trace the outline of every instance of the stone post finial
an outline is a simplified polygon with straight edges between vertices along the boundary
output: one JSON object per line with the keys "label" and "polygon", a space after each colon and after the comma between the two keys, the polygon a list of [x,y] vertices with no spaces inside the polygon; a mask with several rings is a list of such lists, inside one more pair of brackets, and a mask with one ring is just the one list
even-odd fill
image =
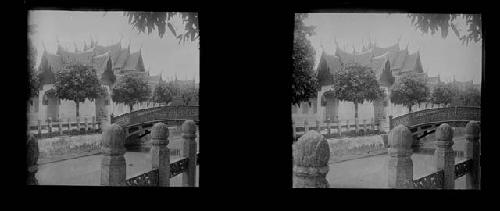
{"label": "stone post finial", "polygon": [[166,186],[166,187],[170,186],[170,151],[168,147],[169,141],[168,139],[169,135],[169,129],[167,125],[163,123],[157,123],[152,126],[151,133],[152,146],[151,150],[152,162],[152,169],[158,169],[159,173],[159,180],[158,182],[159,186]]}
{"label": "stone post finial", "polygon": [[38,182],[35,175],[38,170],[38,157],[39,153],[38,142],[36,138],[31,134],[30,133],[28,138],[27,145],[27,162],[28,170],[27,168],[28,173],[27,184],[30,185],[38,185]]}
{"label": "stone post finial", "polygon": [[454,152],[452,148],[453,142],[453,128],[446,123],[443,123],[437,128],[435,133],[436,141],[436,149],[434,154],[435,158],[435,163],[437,171],[442,170],[444,171],[444,175],[443,188],[446,189],[454,189],[455,179],[455,157]]}
{"label": "stone post finial", "polygon": [[112,124],[105,127],[102,134],[102,139],[101,146],[103,154],[101,165],[101,185],[108,186],[124,186],[126,177],[126,162],[124,156],[126,150],[124,146],[125,138],[125,132],[122,127],[117,124]]}
{"label": "stone post finial", "polygon": [[329,170],[328,162],[330,158],[330,150],[327,142],[322,135],[314,131],[307,131],[293,146],[293,188],[328,188],[329,186],[326,176]]}
{"label": "stone post finial", "polygon": [[465,175],[466,185],[466,189],[480,189],[480,179],[481,173],[480,175],[481,170],[480,161],[480,126],[479,122],[475,121],[470,121],[466,126],[466,132],[465,157],[467,160],[472,158],[472,169],[471,173]]}
{"label": "stone post finial", "polygon": [[182,155],[183,157],[187,157],[189,159],[188,163],[188,167],[186,171],[182,175],[182,180],[183,186],[191,187],[195,187],[196,166],[197,152],[197,144],[195,140],[196,136],[196,123],[192,120],[186,120],[182,125],[182,136],[184,140],[184,145]]}
{"label": "stone post finial", "polygon": [[393,129],[389,132],[388,139],[389,144],[390,148],[388,150],[389,157],[388,164],[388,184],[389,188],[398,188],[400,189],[413,188],[413,163],[411,158],[412,152],[411,146],[413,142],[413,138],[411,133],[409,129],[403,125],[399,125]]}

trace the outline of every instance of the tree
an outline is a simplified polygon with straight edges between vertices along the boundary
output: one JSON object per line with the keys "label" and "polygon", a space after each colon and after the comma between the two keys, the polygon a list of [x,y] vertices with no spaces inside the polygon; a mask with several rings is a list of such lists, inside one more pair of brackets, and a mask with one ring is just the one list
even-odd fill
{"label": "tree", "polygon": [[150,98],[151,92],[150,88],[146,79],[142,74],[129,73],[118,79],[115,85],[112,89],[112,98],[114,102],[123,103],[129,106],[131,113],[133,110],[133,105],[140,102],[145,102]]}
{"label": "tree", "polygon": [[55,81],[53,89],[49,90],[47,94],[51,96],[55,96],[61,99],[70,100],[76,102],[76,117],[79,118],[79,103],[83,103],[87,99],[92,100],[92,101],[100,96],[104,95],[105,91],[102,87],[97,76],[96,70],[91,67],[78,64],[70,66],[69,67],[56,73]]}
{"label": "tree", "polygon": [[413,105],[422,103],[427,101],[430,94],[429,88],[427,86],[424,78],[420,74],[411,72],[412,73],[407,73],[400,77],[391,88],[391,93],[390,97],[391,101],[395,104],[403,105],[408,107],[410,114],[411,112],[411,108]]}
{"label": "tree", "polygon": [[318,67],[318,71],[317,78],[319,86],[323,86],[332,84],[333,82],[332,74],[330,73],[330,69],[328,66],[326,59],[322,56],[321,60],[320,58],[320,63]]}
{"label": "tree", "polygon": [[[479,14],[417,14],[409,14],[408,17],[411,18],[412,24],[423,33],[429,33],[430,29],[432,35],[433,34],[440,29],[442,38],[446,38],[450,27],[462,43],[466,43],[467,46],[470,41],[479,42],[482,38],[482,32],[481,15]],[[465,19],[467,28],[465,32],[460,32],[460,27],[454,21],[457,17],[461,17]]]}
{"label": "tree", "polygon": [[307,14],[299,14],[301,13],[295,15],[295,20],[294,39],[292,57],[293,62],[292,77],[292,104],[300,105],[301,102],[305,101],[309,101],[310,98],[316,97],[319,87],[318,81],[313,69],[314,66],[315,52],[310,42],[306,37],[313,34],[314,27],[304,25],[303,21],[307,16]]}
{"label": "tree", "polygon": [[[189,40],[192,42],[199,39],[198,13],[188,12],[124,12],[124,16],[127,16],[129,19],[129,23],[139,31],[139,32],[144,33],[147,31],[148,35],[156,28],[158,28],[158,32],[161,39],[165,34],[167,26],[171,32],[179,41],[179,42]],[[176,16],[180,16],[182,20],[184,27],[185,33],[180,33],[172,26],[171,19]]]}
{"label": "tree", "polygon": [[[30,38],[29,40],[29,51],[28,55],[29,73],[29,82],[30,98],[37,96],[40,88],[40,84],[38,76],[35,69],[36,63],[37,51],[33,44],[32,40]],[[30,35],[36,32],[36,25],[31,24],[33,25],[29,25],[28,31],[29,35]]]}
{"label": "tree", "polygon": [[[357,122],[358,116],[358,104],[362,103],[366,101],[373,101],[385,97],[385,95],[377,80],[374,72],[368,67],[357,64],[346,64],[342,69],[333,73],[333,93],[338,100],[353,102],[355,107],[355,118]],[[357,132],[357,126],[356,129]]]}
{"label": "tree", "polygon": [[155,88],[151,99],[152,101],[158,103],[162,103],[167,104],[172,101],[172,95],[171,91],[166,83],[159,83]]}
{"label": "tree", "polygon": [[452,106],[480,106],[481,104],[481,95],[480,90],[478,90],[472,87],[468,87],[462,90],[460,90],[457,86],[452,102]]}
{"label": "tree", "polygon": [[435,104],[443,104],[446,106],[452,103],[452,100],[455,95],[455,93],[453,89],[449,84],[439,83],[435,88],[432,93],[431,98],[430,96],[430,101]]}
{"label": "tree", "polygon": [[195,101],[195,103],[198,99],[198,89],[194,88],[188,88],[190,89],[182,90],[181,92],[181,96],[183,100],[184,105],[188,105],[192,102]]}

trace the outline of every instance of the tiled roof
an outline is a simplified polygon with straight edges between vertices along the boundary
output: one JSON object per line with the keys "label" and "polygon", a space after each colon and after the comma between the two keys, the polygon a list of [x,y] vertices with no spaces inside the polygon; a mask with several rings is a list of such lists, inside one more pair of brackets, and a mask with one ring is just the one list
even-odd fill
{"label": "tiled roof", "polygon": [[385,67],[386,61],[389,61],[391,71],[399,69],[402,72],[411,71],[415,71],[422,72],[418,52],[409,55],[408,49],[400,49],[398,44],[394,45],[385,48],[375,47],[367,51],[357,54],[349,53],[339,48],[336,49],[335,55],[325,55],[325,58],[332,73],[339,69],[342,63],[349,63],[354,62],[362,65],[371,67],[375,73],[378,79]]}

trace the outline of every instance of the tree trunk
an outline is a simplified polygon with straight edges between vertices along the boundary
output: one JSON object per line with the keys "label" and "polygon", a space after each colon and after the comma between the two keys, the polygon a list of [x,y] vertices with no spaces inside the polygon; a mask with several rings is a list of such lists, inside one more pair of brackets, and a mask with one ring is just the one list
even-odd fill
{"label": "tree trunk", "polygon": [[131,112],[133,111],[133,104],[129,104],[130,113]]}
{"label": "tree trunk", "polygon": [[79,102],[76,102],[75,100],[76,106],[76,117],[78,120],[79,116]]}
{"label": "tree trunk", "polygon": [[357,135],[359,131],[359,127],[358,112],[358,103],[356,102],[354,102],[355,110],[355,131]]}
{"label": "tree trunk", "polygon": [[412,105],[410,105],[409,107],[408,105],[409,113],[413,112],[412,111]]}

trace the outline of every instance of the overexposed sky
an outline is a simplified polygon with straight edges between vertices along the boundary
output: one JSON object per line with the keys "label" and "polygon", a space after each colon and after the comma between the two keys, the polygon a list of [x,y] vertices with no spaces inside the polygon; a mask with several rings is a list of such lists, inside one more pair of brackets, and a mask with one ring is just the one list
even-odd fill
{"label": "overexposed sky", "polygon": [[[339,47],[349,52],[353,52],[353,46],[357,52],[361,51],[364,42],[366,45],[370,39],[376,42],[379,47],[386,47],[391,46],[399,42],[400,49],[404,49],[407,45],[410,54],[419,50],[424,71],[430,76],[435,76],[440,75],[442,81],[448,81],[452,80],[454,75],[457,81],[467,81],[472,79],[476,83],[481,83],[482,44],[472,42],[467,46],[460,41],[450,28],[447,38],[442,38],[439,30],[434,35],[422,33],[413,26],[410,19],[406,14],[402,14],[394,13],[390,14],[362,13],[313,13],[303,22],[307,25],[314,25],[316,34],[310,37],[311,42],[316,51],[316,66],[318,65],[321,54],[323,50],[328,53],[333,55],[335,52],[335,38],[339,44]],[[464,27],[462,19],[456,21]]]}
{"label": "overexposed sky", "polygon": [[[198,41],[192,42],[188,41],[179,43],[173,36],[168,28],[163,38],[160,38],[156,29],[151,34],[141,33],[141,34],[128,23],[128,17],[123,15],[123,12],[85,11],[59,11],[35,10],[29,12],[29,24],[36,24],[35,33],[30,36],[37,49],[37,67],[40,62],[44,49],[43,44],[48,52],[55,53],[57,49],[57,38],[63,47],[70,51],[74,51],[76,45],[79,50],[83,50],[84,40],[89,46],[91,37],[101,45],[105,46],[115,44],[121,40],[122,48],[127,48],[130,42],[130,49],[131,53],[138,51],[142,47],[142,57],[147,71],[149,67],[150,75],[155,75],[162,74],[164,79],[173,78],[176,74],[178,79],[195,79],[198,84],[199,80],[199,54]],[[176,18],[174,25],[178,33],[184,30],[180,18]]]}

